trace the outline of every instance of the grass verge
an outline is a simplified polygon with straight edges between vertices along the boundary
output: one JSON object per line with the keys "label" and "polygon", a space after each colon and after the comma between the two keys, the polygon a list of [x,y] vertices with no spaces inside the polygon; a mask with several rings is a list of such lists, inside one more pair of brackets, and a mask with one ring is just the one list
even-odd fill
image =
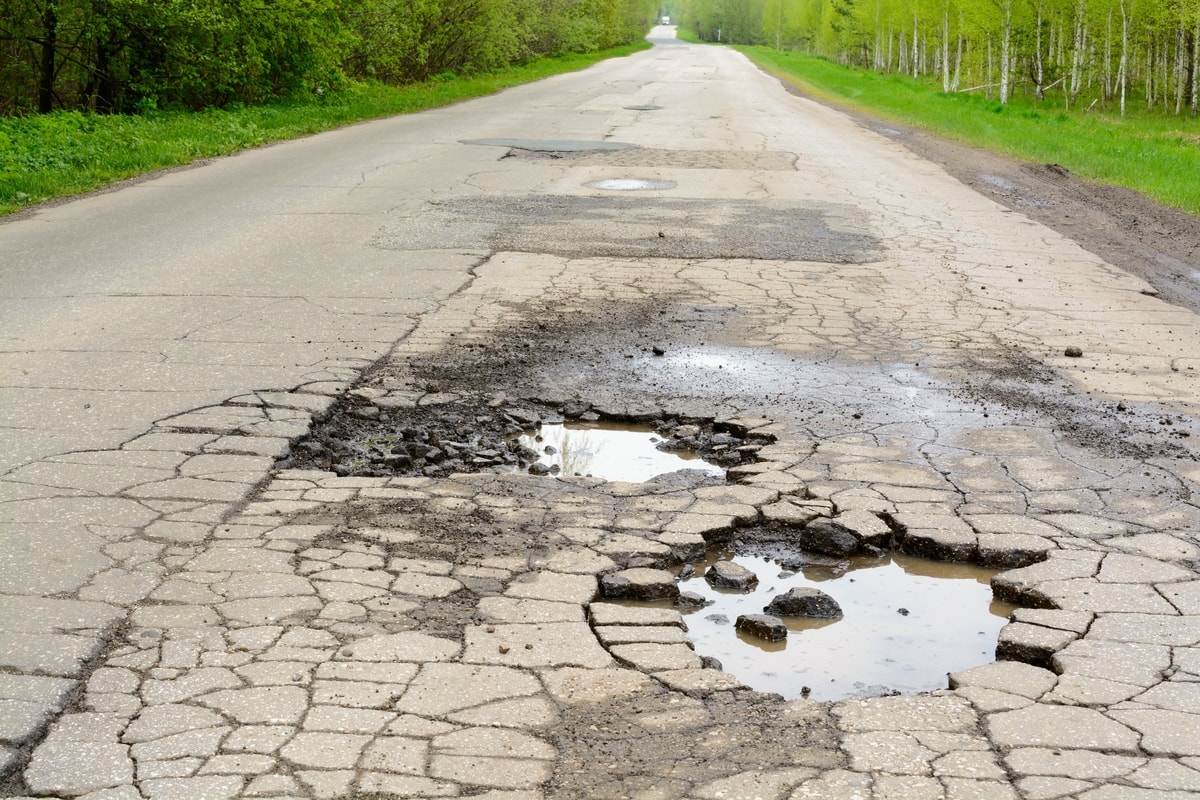
{"label": "grass verge", "polygon": [[1016,97],[1008,106],[973,93],[945,94],[936,86],[904,76],[879,74],[804,55],[780,52],[766,47],[738,47],[760,67],[816,97],[1034,163],[1056,163],[1089,180],[1131,188],[1158,201],[1200,216],[1200,123],[1196,119],[1135,111],[1123,117],[1103,112],[1066,111],[1052,103]]}
{"label": "grass verge", "polygon": [[340,92],[318,98],[282,101],[261,106],[199,112],[157,112],[144,116],[102,115],[67,111],[19,118],[0,118],[0,216],[55,198],[93,191],[128,178],[277,141],[295,138],[356,122],[439,107],[566,72],[580,70],[604,59],[628,55],[651,45],[643,42],[596,53],[542,59],[489,74],[466,77],[451,77],[400,88],[359,82]]}

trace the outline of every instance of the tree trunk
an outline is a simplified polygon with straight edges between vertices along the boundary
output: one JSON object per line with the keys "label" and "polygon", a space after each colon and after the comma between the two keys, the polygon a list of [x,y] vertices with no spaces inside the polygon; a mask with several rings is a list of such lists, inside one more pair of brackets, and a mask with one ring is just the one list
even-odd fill
{"label": "tree trunk", "polygon": [[48,113],[53,110],[54,100],[54,89],[56,66],[57,33],[58,23],[55,3],[47,0],[43,14],[43,36],[42,40],[38,98],[38,107],[39,113]]}
{"label": "tree trunk", "polygon": [[911,59],[914,79],[919,77],[920,66],[919,53],[919,31],[917,15],[914,12],[914,23],[912,45],[912,55]]}
{"label": "tree trunk", "polygon": [[1049,41],[1046,50],[1046,58],[1056,67],[1061,65],[1057,49],[1058,45],[1058,27],[1052,18],[1049,23]]}
{"label": "tree trunk", "polygon": [[1190,63],[1189,78],[1191,89],[1190,104],[1192,117],[1196,117],[1200,111],[1200,7],[1197,11],[1196,27],[1192,35],[1192,55]]}
{"label": "tree trunk", "polygon": [[1003,17],[1001,46],[1000,101],[1002,105],[1007,104],[1009,99],[1010,86],[1012,18],[1012,0],[1004,0],[1002,7]]}
{"label": "tree trunk", "polygon": [[1042,27],[1043,19],[1041,2],[1037,7],[1037,15],[1035,33],[1035,72],[1034,76],[1035,84],[1035,93],[1038,100],[1045,100],[1044,85],[1044,64],[1042,50]]}
{"label": "tree trunk", "polygon": [[1107,17],[1105,49],[1103,64],[1103,96],[1106,101],[1113,96],[1112,67],[1112,11],[1110,7]]}
{"label": "tree trunk", "polygon": [[91,98],[91,106],[93,110],[102,113],[112,113],[116,111],[117,89],[116,79],[112,73],[110,47],[107,41],[102,41],[98,46],[95,67],[95,88]]}
{"label": "tree trunk", "polygon": [[1121,50],[1118,69],[1118,82],[1120,102],[1120,116],[1125,116],[1126,110],[1128,51],[1128,17],[1125,5],[1125,0],[1119,0],[1119,7],[1121,15],[1122,28],[1121,33]]}
{"label": "tree trunk", "polygon": [[943,31],[941,53],[943,88],[944,93],[951,93],[950,59],[949,5],[944,5],[943,26]]}
{"label": "tree trunk", "polygon": [[1176,116],[1182,112],[1184,92],[1186,81],[1185,75],[1186,71],[1187,49],[1186,33],[1182,26],[1177,30],[1176,41],[1175,74],[1175,105],[1174,112]]}
{"label": "tree trunk", "polygon": [[1071,57],[1070,82],[1066,98],[1066,105],[1068,109],[1077,96],[1081,87],[1081,74],[1083,63],[1086,33],[1085,12],[1085,0],[1078,0],[1075,11],[1073,43]]}
{"label": "tree trunk", "polygon": [[1153,106],[1154,98],[1154,66],[1155,66],[1153,57],[1154,47],[1154,43],[1152,40],[1148,43],[1146,62],[1145,93],[1146,102],[1148,108]]}
{"label": "tree trunk", "polygon": [[960,86],[962,59],[963,61],[963,49],[964,37],[960,29],[957,38],[957,46],[954,69],[954,76],[952,81],[951,90],[956,92]]}
{"label": "tree trunk", "polygon": [[989,34],[987,41],[987,66],[986,97],[989,101],[991,97],[991,91],[994,84],[994,76],[993,53],[992,39]]}

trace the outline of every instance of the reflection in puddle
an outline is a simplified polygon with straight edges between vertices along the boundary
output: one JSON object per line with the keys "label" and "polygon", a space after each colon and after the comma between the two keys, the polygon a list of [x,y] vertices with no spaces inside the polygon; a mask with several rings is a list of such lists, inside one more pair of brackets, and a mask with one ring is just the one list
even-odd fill
{"label": "reflection in puddle", "polygon": [[667,180],[637,179],[628,178],[620,178],[616,179],[606,179],[587,182],[586,187],[612,191],[631,191],[671,189],[676,186],[675,182]]}
{"label": "reflection in puddle", "polygon": [[693,453],[659,451],[656,446],[664,440],[651,427],[597,422],[598,423],[543,424],[536,432],[520,436],[519,443],[535,451],[543,468],[568,476],[590,476],[612,481],[643,482],[656,476],[685,469],[702,471],[714,475],[724,475],[724,470],[703,460]]}
{"label": "reflection in puddle", "polygon": [[[931,561],[894,553],[880,558],[856,557],[838,567],[808,566],[793,575],[765,557],[733,555],[732,561],[756,573],[760,582],[748,593],[714,589],[702,578],[706,569],[719,558],[730,559],[726,552],[696,566],[696,575],[680,583],[681,590],[695,592],[714,602],[706,607],[683,612],[697,653],[719,659],[725,670],[758,691],[779,693],[790,699],[804,696],[803,687],[809,687],[811,699],[830,700],[896,691],[907,694],[946,688],[946,673],[992,662],[998,633],[1015,607],[993,600],[989,582],[994,571],[968,565]],[[783,618],[789,632],[786,641],[766,642],[734,630],[734,622],[740,614],[759,614],[774,597],[796,587],[814,587],[830,595],[840,604],[845,616],[839,620]]]}

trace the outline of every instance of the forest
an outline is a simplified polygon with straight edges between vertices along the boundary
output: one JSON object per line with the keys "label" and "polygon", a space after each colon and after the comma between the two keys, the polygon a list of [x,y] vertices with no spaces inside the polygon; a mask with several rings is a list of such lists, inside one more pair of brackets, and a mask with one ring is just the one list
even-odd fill
{"label": "forest", "polygon": [[335,91],[349,81],[368,80],[399,86],[441,76],[484,72],[544,56],[592,52],[641,39],[657,14],[657,0],[0,0],[0,115],[12,116],[63,109],[132,114],[160,109],[195,110],[264,102],[273,98]]}
{"label": "forest", "polygon": [[704,41],[763,45],[820,56],[843,64],[932,80],[945,92],[978,92],[1005,105],[1019,95],[1069,110],[1098,108],[1123,116],[1132,104],[1164,114],[1197,116],[1200,97],[1200,0],[674,0],[681,25]]}

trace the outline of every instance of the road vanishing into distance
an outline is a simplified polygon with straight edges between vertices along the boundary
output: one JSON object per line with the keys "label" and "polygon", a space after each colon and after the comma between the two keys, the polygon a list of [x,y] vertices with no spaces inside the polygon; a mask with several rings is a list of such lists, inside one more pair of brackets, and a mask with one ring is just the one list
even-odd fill
{"label": "road vanishing into distance", "polygon": [[[1179,798],[1200,796],[1200,329],[1195,312],[1163,302],[1148,284],[921,160],[884,126],[868,127],[788,91],[733,50],[682,44],[658,27],[651,50],[478,100],[274,145],[33,210],[0,223],[0,421],[0,795],[111,800],[259,797],[720,798]],[[697,638],[707,615],[733,648],[758,639],[678,593],[689,573],[717,583],[714,549],[762,559],[782,595],[794,580],[821,581],[909,556],[980,566],[1008,617],[973,642],[965,664],[935,654],[933,642],[959,638],[938,615],[960,601],[921,606],[907,589],[886,598],[886,630],[835,667],[850,689],[832,694],[799,666],[758,692],[778,650],[805,653],[807,633],[794,609],[761,623],[789,638],[741,657]],[[567,420],[642,422],[730,467],[724,478],[687,470],[648,481],[502,471],[511,433]],[[927,655],[892,679],[855,679],[858,666],[893,663],[908,620],[929,625]]]}

